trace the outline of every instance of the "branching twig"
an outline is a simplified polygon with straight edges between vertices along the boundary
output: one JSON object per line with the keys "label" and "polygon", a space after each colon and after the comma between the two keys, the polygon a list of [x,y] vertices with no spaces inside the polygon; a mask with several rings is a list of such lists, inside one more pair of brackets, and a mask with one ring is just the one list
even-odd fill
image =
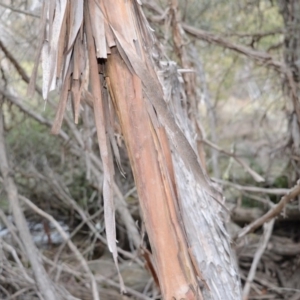
{"label": "branching twig", "polygon": [[280,214],[283,209],[287,203],[291,201],[300,194],[300,181],[298,181],[296,186],[293,187],[286,195],[282,197],[279,203],[272,208],[264,215],[247,226],[241,230],[239,234],[235,237],[235,239],[239,239],[243,237],[250,232],[254,231],[256,229],[273,218]]}
{"label": "branching twig", "polygon": [[242,298],[243,300],[247,300],[250,290],[251,284],[255,276],[256,270],[259,262],[266,248],[272,233],[275,220],[273,219],[269,222],[264,224],[264,231],[263,236],[262,236],[257,250],[252,263],[243,291]]}
{"label": "branching twig", "polygon": [[252,49],[240,44],[236,44],[227,39],[221,37],[212,33],[196,28],[187,24],[183,24],[184,30],[189,34],[194,37],[205,41],[209,43],[213,43],[236,52],[244,55],[252,59],[265,65],[271,66],[275,69],[281,71],[285,70],[285,64],[281,62],[276,60],[273,56],[266,52],[261,51]]}
{"label": "branching twig", "polygon": [[[283,62],[276,60],[273,56],[266,52],[257,50],[247,47],[243,45],[234,43],[228,39],[222,37],[210,32],[196,28],[185,23],[182,23],[182,27],[188,35],[192,36],[198,39],[204,40],[205,42],[216,44],[222,47],[229,49],[246,56],[249,57],[255,61],[261,63],[265,65],[272,66],[275,70],[286,73],[287,68]],[[165,20],[160,16],[165,12],[153,1],[144,1],[144,5],[149,8],[154,12],[159,15],[154,17],[155,21],[159,21],[161,22]]]}
{"label": "branching twig", "polygon": [[86,261],[80,252],[74,244],[69,238],[67,234],[58,222],[50,215],[44,211],[40,209],[28,199],[25,197],[19,194],[19,198],[23,201],[34,211],[51,222],[62,237],[68,244],[68,245],[79,261],[87,274],[90,278],[92,285],[93,296],[94,300],[100,300],[96,281],[94,276],[90,270]]}

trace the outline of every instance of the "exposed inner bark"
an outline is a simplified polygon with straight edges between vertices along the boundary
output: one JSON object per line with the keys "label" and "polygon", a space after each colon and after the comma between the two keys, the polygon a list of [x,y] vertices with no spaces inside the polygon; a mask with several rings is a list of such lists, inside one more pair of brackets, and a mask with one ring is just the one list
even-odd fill
{"label": "exposed inner bark", "polygon": [[143,98],[142,84],[140,79],[130,72],[115,47],[108,59],[107,68],[116,109],[118,113],[130,158],[144,218],[156,264],[159,279],[165,299],[202,299],[193,272],[184,236],[180,227],[174,200],[176,196],[173,189],[172,180],[169,175],[165,162],[170,160],[170,151],[165,142],[165,152],[159,147],[158,138],[166,139],[161,127],[161,137],[157,137],[147,111],[146,103]]}

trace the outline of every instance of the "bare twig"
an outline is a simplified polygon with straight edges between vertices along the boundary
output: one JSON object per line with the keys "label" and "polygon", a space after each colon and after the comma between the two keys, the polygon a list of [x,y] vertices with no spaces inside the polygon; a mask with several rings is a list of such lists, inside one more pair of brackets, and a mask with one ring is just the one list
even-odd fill
{"label": "bare twig", "polygon": [[[77,271],[71,268],[71,266],[64,264],[64,263],[58,266],[58,265],[53,263],[53,261],[44,256],[43,255],[43,259],[46,263],[55,268],[62,268],[64,272],[68,273],[76,277],[76,278],[80,278],[84,276],[81,271]],[[119,284],[113,280],[105,277],[99,274],[98,273],[95,277],[96,281],[101,284],[104,283],[112,287],[120,289],[120,284]],[[148,297],[137,291],[131,288],[127,287],[126,286],[127,293],[133,296],[137,297],[137,299],[145,300],[149,300],[154,299]]]}
{"label": "bare twig", "polygon": [[16,299],[29,290],[31,289],[27,287],[24,288],[19,290],[8,298],[11,300]]}
{"label": "bare twig", "polygon": [[[63,186],[55,179],[57,177],[53,171],[49,166],[45,165],[47,169],[47,178],[40,173],[36,172],[40,179],[46,181],[53,189],[56,196],[64,202],[70,204],[72,208],[74,208],[80,216],[83,221],[87,224],[93,234],[103,243],[107,246],[107,241],[99,232],[94,225],[90,220],[90,217],[76,202],[65,190]],[[124,250],[119,247],[116,248],[118,252],[126,257],[135,261],[140,265],[143,266],[142,262],[133,254]],[[94,169],[92,166],[92,170]]]}
{"label": "bare twig", "polygon": [[256,270],[259,262],[265,250],[270,239],[272,233],[275,220],[273,219],[269,222],[264,224],[264,232],[263,236],[262,236],[257,250],[252,263],[246,282],[243,290],[242,297],[243,300],[247,300],[250,290],[251,284],[255,276]]}
{"label": "bare twig", "polygon": [[22,252],[26,253],[26,252],[22,243],[18,236],[17,236],[15,227],[13,226],[4,213],[0,208],[0,218],[9,231],[16,242],[20,248]]}
{"label": "bare twig", "polygon": [[0,6],[1,6],[14,12],[30,16],[35,18],[39,18],[40,16],[29,11],[21,10],[5,4],[0,2]]}
{"label": "bare twig", "polygon": [[212,33],[196,28],[186,24],[183,24],[183,27],[186,32],[192,36],[199,39],[204,40],[209,43],[213,43],[241,54],[245,55],[250,58],[265,65],[271,66],[277,70],[285,70],[285,64],[281,62],[274,59],[274,57],[266,52],[255,50],[247,47],[243,45],[236,44],[227,39],[221,37]]}
{"label": "bare twig", "polygon": [[282,34],[284,33],[284,29],[282,28],[278,28],[273,30],[262,32],[233,32],[225,33],[227,32],[222,33],[222,35],[227,36],[235,36],[244,38],[245,37],[249,37],[255,39],[256,41],[262,38],[267,37],[273,35]]}
{"label": "bare twig", "polygon": [[[42,116],[28,108],[19,97],[15,96],[8,92],[4,89],[0,87],[0,94],[1,94],[8,100],[17,106],[23,112],[41,124],[51,128],[52,124],[52,122],[46,119]],[[59,133],[59,136],[65,141],[69,141],[70,139],[68,135],[61,129]]]}
{"label": "bare twig", "polygon": [[[13,55],[6,47],[0,39],[0,49],[2,50],[6,57],[12,64],[15,68],[19,75],[21,76],[22,80],[28,84],[29,84],[30,80],[29,76],[27,74],[24,69]],[[38,94],[42,96],[42,92],[41,88],[36,85],[35,84],[35,88]]]}
{"label": "bare twig", "polygon": [[228,181],[217,179],[213,178],[214,181],[218,183],[226,186],[230,186],[238,190],[243,191],[258,193],[262,193],[276,195],[282,195],[286,194],[290,191],[289,189],[281,188],[263,188],[252,186],[244,186],[232,183]]}
{"label": "bare twig", "polygon": [[247,226],[240,231],[240,232],[235,239],[239,239],[243,237],[250,232],[254,231],[257,228],[266,222],[280,214],[283,209],[286,205],[287,203],[291,201],[300,194],[300,181],[298,181],[296,186],[293,187],[286,195],[282,197],[279,203],[272,208],[264,215]]}
{"label": "bare twig", "polygon": [[11,245],[7,244],[4,240],[0,239],[0,244],[2,244],[3,248],[11,253],[12,256],[19,267],[19,268],[23,274],[24,278],[31,284],[34,284],[34,280],[30,277],[29,276],[26,271],[23,265],[18,256],[16,251]]}
{"label": "bare twig", "polygon": [[[203,40],[209,43],[212,43],[231,50],[243,55],[249,57],[255,61],[263,64],[268,66],[272,66],[274,69],[285,73],[287,69],[284,63],[275,59],[273,56],[266,52],[257,50],[247,47],[243,45],[234,43],[228,39],[222,37],[210,32],[196,28],[185,23],[182,23],[182,27],[188,35],[195,37],[195,38]],[[143,1],[144,5],[150,9],[157,14],[153,19],[153,20],[162,22],[165,19],[161,17],[164,12],[154,1],[148,1]],[[149,18],[152,19],[151,15]]]}
{"label": "bare twig", "polygon": [[97,286],[96,281],[94,276],[90,270],[86,261],[80,252],[74,244],[69,238],[67,234],[58,222],[50,215],[44,211],[40,209],[28,199],[25,197],[19,194],[19,198],[23,201],[33,210],[40,215],[45,218],[53,224],[59,233],[62,237],[68,244],[68,245],[79,261],[86,272],[90,278],[92,284],[93,298],[95,300],[100,300]]}
{"label": "bare twig", "polygon": [[244,167],[247,172],[253,177],[255,181],[259,182],[263,182],[265,181],[263,177],[261,176],[247,165],[243,160],[239,158],[233,153],[228,152],[211,142],[206,139],[203,139],[202,142],[222,153],[232,158],[243,167]]}

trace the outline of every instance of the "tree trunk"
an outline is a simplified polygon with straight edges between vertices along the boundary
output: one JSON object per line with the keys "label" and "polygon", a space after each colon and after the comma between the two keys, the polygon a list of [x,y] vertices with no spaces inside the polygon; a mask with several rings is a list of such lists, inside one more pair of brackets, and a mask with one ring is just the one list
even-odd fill
{"label": "tree trunk", "polygon": [[[283,91],[285,96],[287,97],[286,108],[289,120],[289,127],[291,146],[292,151],[296,156],[300,156],[300,101],[299,103],[300,95],[300,2],[296,0],[278,0],[280,12],[283,18],[285,30],[284,31],[284,50],[283,54],[287,69],[283,81]],[[295,182],[299,178],[300,174],[299,169],[299,161],[291,158],[292,164],[298,166],[294,169],[296,173],[294,177]]]}
{"label": "tree trunk", "polygon": [[[80,93],[89,87],[86,81],[86,72],[90,73],[91,91],[94,102],[95,117],[102,162],[107,166],[104,170],[104,197],[106,214],[110,219],[106,221],[107,237],[116,262],[114,227],[112,217],[113,204],[110,197],[113,175],[111,151],[108,134],[113,127],[109,113],[114,108],[118,116],[125,142],[129,155],[145,224],[149,236],[154,263],[162,293],[164,299],[231,299],[240,299],[239,282],[227,235],[224,228],[221,215],[223,208],[222,196],[215,188],[202,168],[196,149],[194,134],[181,106],[181,97],[185,91],[180,86],[179,74],[174,63],[162,62],[159,47],[142,11],[139,1],[118,0],[86,1],[84,7],[81,0],[67,2],[66,7],[45,4],[44,19],[47,15],[55,17],[49,25],[59,29],[59,35],[44,36],[44,49],[49,55],[43,55],[43,64],[45,68],[44,86],[45,96],[53,87],[53,83],[61,80],[63,89],[56,119],[53,128],[57,133],[62,121],[62,117],[69,94],[74,104],[76,121],[79,113]],[[86,67],[85,60],[89,60],[89,68]]]}

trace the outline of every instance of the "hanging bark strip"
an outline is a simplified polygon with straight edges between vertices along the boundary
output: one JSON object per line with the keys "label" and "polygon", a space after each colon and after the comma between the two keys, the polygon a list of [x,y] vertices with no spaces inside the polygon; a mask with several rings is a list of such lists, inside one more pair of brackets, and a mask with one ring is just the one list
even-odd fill
{"label": "hanging bark strip", "polygon": [[[228,241],[220,215],[222,208],[222,196],[213,186],[201,165],[194,150],[193,133],[189,129],[179,107],[176,111],[170,109],[166,101],[166,87],[172,90],[167,94],[172,95],[174,88],[167,78],[163,79],[158,75],[166,71],[161,69],[160,52],[150,28],[142,11],[139,0],[92,0],[83,2],[79,0],[73,1],[63,0],[59,3],[52,0],[47,9],[49,18],[43,48],[50,56],[43,55],[44,77],[44,96],[53,89],[53,83],[60,83],[63,88],[56,120],[54,125],[55,131],[59,130],[61,123],[61,117],[69,96],[74,102],[76,122],[80,111],[79,94],[90,94],[93,104],[97,133],[104,173],[103,193],[105,206],[106,231],[109,246],[117,265],[114,216],[114,207],[112,190],[113,182],[113,169],[111,147],[113,135],[113,129],[109,117],[109,105],[106,89],[108,89],[118,117],[130,159],[144,219],[149,237],[157,274],[164,299],[215,300],[239,300],[239,285]],[[88,72],[90,80],[90,92],[85,91],[89,85],[85,82]],[[177,77],[176,65],[171,75]]]}
{"label": "hanging bark strip", "polygon": [[109,249],[112,253],[118,272],[122,291],[125,291],[124,283],[119,271],[117,257],[116,237],[115,220],[115,210],[113,197],[114,169],[111,150],[106,133],[106,127],[108,123],[106,121],[107,116],[104,113],[104,107],[102,97],[102,92],[100,84],[100,77],[98,73],[98,67],[97,60],[92,33],[92,29],[90,16],[90,12],[87,1],[85,4],[85,15],[84,13],[89,61],[91,84],[91,88],[93,96],[94,114],[101,157],[103,165],[103,171],[104,175],[103,184],[104,209],[105,219],[105,224]]}

